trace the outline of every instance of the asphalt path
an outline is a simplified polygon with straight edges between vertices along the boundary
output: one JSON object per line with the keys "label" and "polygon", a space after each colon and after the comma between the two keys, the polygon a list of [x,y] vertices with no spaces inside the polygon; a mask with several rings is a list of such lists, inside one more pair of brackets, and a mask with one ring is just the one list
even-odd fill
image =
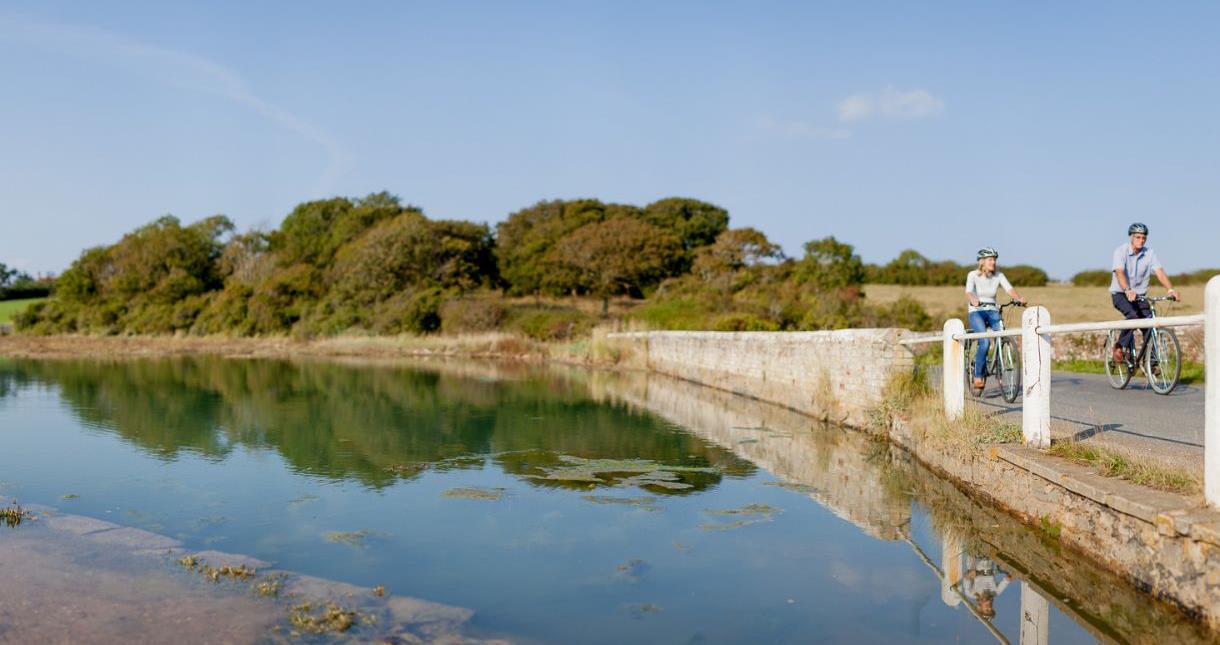
{"label": "asphalt path", "polygon": [[[1204,397],[1201,383],[1193,385],[1180,384],[1170,395],[1158,395],[1150,389],[1142,372],[1137,372],[1126,390],[1114,390],[1105,375],[1055,372],[1052,376],[1051,393],[1052,437],[1069,438],[1117,447],[1152,457],[1169,464],[1203,467]],[[988,386],[979,398],[967,392],[967,398],[985,410],[993,411],[999,418],[1021,424],[1021,399],[1012,405],[1004,401],[994,379],[988,379]]]}

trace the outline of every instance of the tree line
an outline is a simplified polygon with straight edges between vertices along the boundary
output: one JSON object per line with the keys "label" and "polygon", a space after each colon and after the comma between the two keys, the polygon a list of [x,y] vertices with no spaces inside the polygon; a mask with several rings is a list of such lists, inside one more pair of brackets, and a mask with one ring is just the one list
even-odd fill
{"label": "tree line", "polygon": [[[1075,286],[1109,286],[1114,272],[1103,269],[1088,270],[1077,273],[1070,279]],[[1171,282],[1176,286],[1205,284],[1212,276],[1220,275],[1220,268],[1213,268],[1175,274],[1170,275]]]}
{"label": "tree line", "polygon": [[[15,319],[20,330],[33,333],[162,333],[320,336],[355,331],[380,334],[478,331],[509,327],[546,340],[576,335],[593,324],[591,317],[563,304],[572,296],[598,298],[604,316],[613,297],[647,298],[629,316],[660,328],[771,329],[819,329],[866,325],[926,326],[931,322],[923,308],[909,298],[881,308],[864,300],[862,286],[868,281],[898,284],[961,284],[969,265],[930,261],[911,250],[885,265],[865,265],[851,246],[830,237],[805,243],[801,257],[789,258],[759,230],[729,227],[729,212],[699,199],[672,197],[641,206],[588,199],[542,201],[512,213],[497,226],[457,220],[435,220],[391,194],[382,191],[362,198],[336,198],[299,203],[276,230],[238,232],[229,218],[219,215],[188,224],[166,215],[125,235],[116,243],[88,249],[57,279],[55,297],[30,307]],[[1005,267],[1010,278],[1021,284],[1045,284],[1045,272],[1032,267]]]}
{"label": "tree line", "polygon": [[54,280],[48,276],[35,277],[26,272],[8,266],[0,261],[0,301],[30,298],[38,298],[48,296],[51,292]]}

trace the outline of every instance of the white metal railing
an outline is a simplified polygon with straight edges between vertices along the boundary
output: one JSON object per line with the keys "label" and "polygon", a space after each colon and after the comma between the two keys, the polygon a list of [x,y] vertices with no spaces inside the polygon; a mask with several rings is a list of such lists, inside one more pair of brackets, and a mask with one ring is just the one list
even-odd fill
{"label": "white metal railing", "polygon": [[[1194,314],[1192,315],[1089,323],[1074,323],[1039,327],[1035,332],[1052,334],[1118,330],[1173,327],[1200,325],[1205,321],[1205,314]],[[1007,329],[1000,331],[975,332],[954,334],[953,339],[958,340],[984,339],[1021,336],[1023,331],[1019,329]],[[899,345],[907,346],[944,341],[944,333],[904,339],[899,341]]]}
{"label": "white metal railing", "polygon": [[964,340],[1020,336],[1022,340],[1022,428],[1025,445],[1043,448],[1050,446],[1051,335],[1059,334],[1203,325],[1205,329],[1205,392],[1204,491],[1208,504],[1220,507],[1220,275],[1209,279],[1205,291],[1204,313],[1144,319],[1052,325],[1049,311],[1045,307],[1033,306],[1024,310],[1021,329],[967,333],[960,319],[946,320],[942,333],[903,339],[898,344],[905,346],[942,342],[943,378],[942,387],[946,417],[952,420],[960,418],[964,411],[965,397]]}

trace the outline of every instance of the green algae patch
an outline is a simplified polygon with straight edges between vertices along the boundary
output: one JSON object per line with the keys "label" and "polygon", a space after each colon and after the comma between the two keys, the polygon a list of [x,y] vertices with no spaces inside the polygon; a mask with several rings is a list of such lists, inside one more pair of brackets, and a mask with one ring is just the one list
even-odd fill
{"label": "green algae patch", "polygon": [[634,459],[589,459],[565,455],[559,457],[560,465],[537,467],[542,474],[529,476],[533,479],[573,484],[586,483],[593,486],[600,485],[662,489],[674,491],[680,491],[694,488],[693,484],[685,483],[682,476],[688,474],[718,474],[718,469],[711,467],[663,465],[650,460]]}
{"label": "green algae patch", "polygon": [[812,494],[818,492],[817,488],[806,484],[784,481],[771,481],[763,484],[767,486],[777,487],[794,492],[805,494]]}
{"label": "green algae patch", "polygon": [[14,500],[9,506],[0,509],[0,522],[11,528],[17,527],[25,521],[35,519],[34,514],[21,506]]}
{"label": "green algae patch", "polygon": [[257,570],[243,564],[233,565],[226,565],[218,567],[204,563],[198,555],[185,555],[177,560],[178,564],[190,571],[197,573],[209,582],[218,583],[223,579],[234,580],[246,580],[257,577]]}
{"label": "green algae patch", "polygon": [[649,496],[639,497],[622,497],[606,495],[590,495],[582,495],[583,500],[596,504],[603,505],[619,505],[635,507],[648,511],[656,511],[661,510],[655,504],[657,498]]}
{"label": "green algae patch", "polygon": [[651,568],[644,560],[635,558],[617,566],[613,576],[614,580],[634,584],[640,582],[642,579]]}
{"label": "green algae patch", "polygon": [[485,501],[497,501],[501,500],[505,493],[505,488],[469,487],[461,487],[443,491],[442,496],[447,498],[466,499]]}
{"label": "green algae patch", "polygon": [[355,531],[332,531],[324,534],[324,539],[328,542],[339,544],[346,544],[350,546],[363,547],[365,539],[371,535],[369,531],[363,529]]}
{"label": "green algae patch", "polygon": [[739,519],[722,522],[709,522],[698,525],[701,530],[720,531],[732,530],[759,523],[772,521],[774,516],[783,513],[783,509],[764,504],[749,504],[738,508],[728,509],[709,509],[704,511],[705,514],[722,517],[734,517]]}
{"label": "green algae patch", "polygon": [[623,606],[624,610],[632,617],[638,619],[651,615],[659,614],[663,611],[663,607],[655,603],[630,603]]}
{"label": "green algae patch", "polygon": [[357,624],[360,614],[354,610],[343,607],[335,603],[318,604],[306,602],[293,605],[290,612],[289,621],[293,628],[302,632],[316,635],[345,633]]}

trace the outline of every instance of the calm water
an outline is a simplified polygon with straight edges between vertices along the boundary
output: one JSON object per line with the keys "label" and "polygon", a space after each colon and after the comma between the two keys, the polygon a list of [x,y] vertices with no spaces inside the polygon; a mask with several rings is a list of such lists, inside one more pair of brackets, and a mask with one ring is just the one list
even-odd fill
{"label": "calm water", "polygon": [[473,609],[477,629],[516,640],[559,643],[930,642],[1019,642],[1023,593],[1028,607],[1047,601],[1049,642],[1191,642],[1205,638],[1194,626],[1066,553],[1050,538],[976,504],[883,444],[765,405],[672,380],[488,365],[401,366],[211,359],[115,362],[0,361],[0,494],[177,537],[191,549],[218,549],[271,561],[280,568]]}

